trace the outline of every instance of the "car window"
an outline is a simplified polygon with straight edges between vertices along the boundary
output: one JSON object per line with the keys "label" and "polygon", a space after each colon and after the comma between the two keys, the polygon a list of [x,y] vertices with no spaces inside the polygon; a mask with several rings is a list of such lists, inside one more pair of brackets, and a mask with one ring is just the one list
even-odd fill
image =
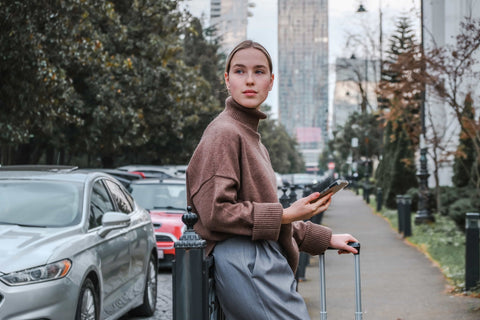
{"label": "car window", "polygon": [[115,211],[115,209],[107,190],[101,180],[97,180],[92,188],[92,192],[90,204],[89,229],[91,229],[100,226],[102,223],[103,214],[109,211]]}
{"label": "car window", "polygon": [[120,212],[127,213],[127,214],[133,211],[133,206],[120,186],[112,181],[108,180],[105,180],[105,182],[110,191],[113,198],[113,200],[116,204]]}
{"label": "car window", "polygon": [[83,189],[81,184],[69,182],[23,180],[0,180],[0,224],[11,224],[35,227],[63,227],[73,225],[81,221],[81,214]]}
{"label": "car window", "polygon": [[162,184],[131,184],[131,191],[132,195],[139,204],[141,206],[147,209],[177,209],[184,210],[186,207],[186,186],[183,184],[169,184],[166,183]]}
{"label": "car window", "polygon": [[133,211],[134,205],[134,199],[129,192],[124,189],[126,188],[121,188],[123,193],[125,196],[130,205]]}

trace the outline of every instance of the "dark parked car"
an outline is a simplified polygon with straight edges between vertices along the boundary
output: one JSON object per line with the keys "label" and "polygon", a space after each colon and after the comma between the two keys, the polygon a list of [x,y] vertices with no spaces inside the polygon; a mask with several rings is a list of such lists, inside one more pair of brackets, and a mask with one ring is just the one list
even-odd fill
{"label": "dark parked car", "polygon": [[104,173],[84,171],[66,167],[0,167],[0,319],[47,319],[51,320],[80,319],[116,319],[130,311],[145,316],[153,316],[156,306],[157,280],[157,253],[152,222],[147,211],[139,206],[121,184],[114,178]]}

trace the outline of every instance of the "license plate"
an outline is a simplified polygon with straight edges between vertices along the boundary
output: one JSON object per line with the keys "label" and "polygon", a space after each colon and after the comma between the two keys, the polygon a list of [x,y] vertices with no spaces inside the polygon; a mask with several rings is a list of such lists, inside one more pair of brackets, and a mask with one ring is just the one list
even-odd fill
{"label": "license plate", "polygon": [[158,259],[163,259],[164,257],[164,251],[160,249],[157,249],[158,255]]}

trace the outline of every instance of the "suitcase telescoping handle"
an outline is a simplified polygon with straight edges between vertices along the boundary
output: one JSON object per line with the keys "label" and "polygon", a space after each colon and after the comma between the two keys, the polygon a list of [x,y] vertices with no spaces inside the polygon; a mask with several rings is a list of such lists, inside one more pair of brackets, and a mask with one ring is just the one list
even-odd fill
{"label": "suitcase telescoping handle", "polygon": [[[362,320],[362,315],[361,290],[360,265],[360,243],[356,242],[350,242],[347,244],[351,246],[356,249],[357,249],[358,253],[354,255],[355,281],[355,293],[356,303],[355,316],[355,320]],[[321,254],[319,257],[320,281],[320,300],[321,304],[320,313],[320,320],[327,320],[326,301],[326,296],[325,273],[325,255]],[[330,249],[335,249],[333,248],[327,248]]]}

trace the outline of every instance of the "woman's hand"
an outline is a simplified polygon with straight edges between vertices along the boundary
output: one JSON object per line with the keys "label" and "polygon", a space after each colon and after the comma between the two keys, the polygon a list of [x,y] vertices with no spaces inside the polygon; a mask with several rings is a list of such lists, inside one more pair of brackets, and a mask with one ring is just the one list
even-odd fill
{"label": "woman's hand", "polygon": [[295,221],[306,220],[326,210],[329,206],[331,202],[331,193],[319,199],[320,192],[315,192],[310,195],[306,197],[300,199],[296,201],[289,207],[283,210],[282,224],[287,224]]}
{"label": "woman's hand", "polygon": [[358,242],[358,240],[349,234],[333,234],[330,241],[330,245],[329,245],[331,248],[338,249],[338,254],[342,254],[351,253],[355,254],[359,252],[354,248],[348,245],[349,242]]}

